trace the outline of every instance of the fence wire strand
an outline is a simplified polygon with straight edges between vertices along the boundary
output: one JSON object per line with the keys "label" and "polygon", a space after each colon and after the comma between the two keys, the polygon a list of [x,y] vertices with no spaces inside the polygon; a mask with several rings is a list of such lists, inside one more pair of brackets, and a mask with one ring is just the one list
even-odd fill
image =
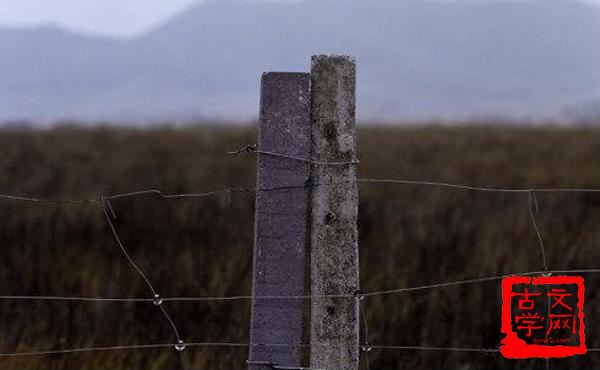
{"label": "fence wire strand", "polygon": [[[103,206],[103,211],[104,215],[113,237],[120,250],[129,263],[143,280],[151,292],[154,297],[157,293],[153,285],[150,281],[147,276],[144,272],[137,264],[130,255],[123,244],[121,240],[111,219],[111,215],[116,219],[116,215],[113,208],[108,200],[104,200],[102,204]],[[112,213],[109,216],[109,210]]]}
{"label": "fence wire strand", "polygon": [[[162,343],[158,344],[147,344],[125,345],[98,347],[87,347],[50,350],[32,351],[8,353],[0,353],[0,357],[38,356],[62,354],[68,354],[86,352],[96,352],[105,351],[126,350],[155,349],[160,349],[173,348],[179,344],[177,343]],[[210,342],[209,342],[194,342],[190,343],[186,343],[186,347],[248,347],[247,343]]]}
{"label": "fence wire strand", "polygon": [[[514,276],[534,276],[538,275],[542,276],[548,273],[555,274],[587,274],[600,273],[600,269],[567,269],[563,270],[531,271],[516,273],[510,273],[486,277],[460,280],[431,284],[385,290],[368,291],[360,294],[365,298],[377,296],[405,293],[417,291],[488,282]],[[161,297],[162,302],[200,302],[223,301],[250,300],[291,300],[296,299],[309,300],[338,298],[343,299],[355,298],[356,294],[335,294],[331,295],[290,295],[259,296],[247,295],[223,296],[175,297]],[[129,302],[136,303],[154,302],[154,298],[100,297],[54,296],[44,295],[45,296],[27,295],[0,295],[0,300],[29,300],[52,301],[93,302]]]}
{"label": "fence wire strand", "polygon": [[548,266],[546,258],[545,244],[540,230],[537,223],[536,219],[539,213],[539,205],[534,190],[528,192],[529,213],[531,221],[539,243],[541,253],[542,261],[542,266],[544,271],[548,271]]}
{"label": "fence wire strand", "polygon": [[[5,357],[14,357],[37,356],[69,354],[92,352],[128,350],[161,349],[173,348],[178,343],[161,343],[159,344],[147,344],[125,345],[98,347],[91,347],[69,348],[54,350],[48,350],[0,353],[0,358]],[[425,346],[368,344],[372,350],[423,351],[458,352],[471,352],[488,353],[492,354],[501,352],[498,348],[457,347],[439,347]],[[241,348],[247,348],[252,346],[261,347],[298,348],[308,348],[309,344],[290,345],[286,344],[251,344],[244,342],[191,342],[186,344],[186,347]],[[588,348],[587,352],[600,352],[600,348]]]}
{"label": "fence wire strand", "polygon": [[[0,295],[0,300],[27,300],[85,302],[127,302],[154,303],[159,307],[162,314],[171,327],[176,338],[176,343],[143,344],[100,347],[88,347],[6,353],[0,353],[0,357],[36,356],[105,351],[175,348],[183,343],[180,337],[179,330],[163,305],[164,302],[196,302],[250,300],[255,299],[324,299],[328,298],[357,299],[356,294],[281,296],[255,296],[249,295],[201,297],[160,297],[147,276],[130,255],[121,240],[113,222],[117,215],[110,201],[152,195],[163,199],[200,198],[221,195],[226,195],[230,201],[232,193],[239,192],[272,191],[304,187],[319,186],[319,184],[304,183],[300,184],[267,188],[235,187],[204,192],[168,194],[158,189],[151,189],[127,192],[87,199],[50,199],[8,194],[0,194],[0,200],[39,203],[68,204],[101,204],[107,223],[117,245],[126,259],[144,281],[152,294],[152,298],[85,297],[71,296]],[[549,270],[546,259],[545,245],[536,220],[540,208],[535,193],[600,193],[600,188],[509,188],[459,184],[447,182],[395,179],[360,178],[352,181],[356,183],[390,185],[421,186],[494,193],[527,193],[529,202],[529,214],[540,245],[543,271],[532,271],[461,280],[361,293],[358,304],[364,330],[364,343],[360,345],[366,355],[366,367],[370,369],[368,352],[372,350],[401,350],[497,353],[499,348],[436,347],[428,346],[394,345],[373,344],[369,342],[368,323],[366,318],[363,298],[395,294],[494,281],[515,275],[526,276],[553,274],[567,274],[600,273],[600,269]],[[308,344],[293,345],[283,344],[252,344],[241,342],[186,342],[185,347],[217,347],[240,348],[253,346],[272,347],[308,347]],[[356,160],[341,162],[324,162],[260,150],[255,146],[249,146],[234,153],[250,152],[304,162],[316,165],[355,165],[360,163]],[[600,348],[589,348],[587,352],[600,352]],[[551,364],[546,361],[546,370]],[[184,358],[180,357],[185,369]],[[160,303],[156,304],[156,299],[160,299]]]}
{"label": "fence wire strand", "polygon": [[365,361],[367,370],[370,370],[370,362],[369,353],[371,349],[369,342],[369,330],[368,321],[366,315],[366,310],[363,296],[361,294],[357,301],[359,308],[359,315],[363,326],[364,344],[359,348],[364,354]]}
{"label": "fence wire strand", "polygon": [[[548,267],[547,263],[546,258],[545,246],[543,237],[537,223],[536,219],[539,213],[539,205],[534,191],[530,191],[528,194],[529,214],[534,229],[539,243],[541,253],[542,263],[543,270],[545,271],[545,275],[550,275],[548,272]],[[548,285],[545,286],[547,297],[547,309],[546,332],[549,328],[551,323],[550,316],[551,307],[550,290]],[[545,370],[550,370],[551,366],[550,358],[545,358]]]}
{"label": "fence wire strand", "polygon": [[[111,195],[85,199],[57,199],[32,197],[9,194],[0,194],[0,199],[16,201],[42,203],[71,204],[85,204],[102,203],[106,201],[128,198],[132,198],[149,195],[155,195],[163,199],[200,198],[221,195],[225,195],[230,196],[232,193],[241,192],[271,191],[320,186],[320,184],[302,183],[302,184],[260,188],[249,186],[233,187],[204,192],[186,193],[166,193],[159,189],[150,189],[130,192],[118,193]],[[533,192],[540,193],[600,193],[600,188],[508,188],[467,185],[444,182],[413,180],[393,179],[359,178],[348,182],[364,183],[367,184],[380,184],[437,187],[472,191],[498,193],[529,193]],[[339,162],[342,163],[354,163],[352,162]]]}
{"label": "fence wire strand", "polygon": [[[183,348],[179,349],[183,344],[183,340],[181,339],[179,331],[171,316],[164,306],[159,294],[157,292],[147,276],[138,264],[134,260],[128,252],[121,239],[111,218],[111,216],[116,220],[116,213],[109,200],[102,199],[103,211],[105,218],[114,238],[114,239],[122,253],[127,260],[146,284],[148,288],[151,292],[153,297],[153,304],[158,306],[162,315],[166,320],[170,326],[175,336],[177,344],[175,347],[180,352],[182,352]],[[184,369],[187,370],[182,353],[180,353],[179,358]]]}

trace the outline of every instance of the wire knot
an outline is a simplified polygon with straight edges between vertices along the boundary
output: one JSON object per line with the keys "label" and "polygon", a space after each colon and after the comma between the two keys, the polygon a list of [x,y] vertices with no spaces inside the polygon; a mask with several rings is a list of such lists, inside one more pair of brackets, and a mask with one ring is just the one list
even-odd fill
{"label": "wire knot", "polygon": [[236,151],[232,151],[226,153],[230,155],[235,155],[237,154],[255,152],[258,148],[258,144],[254,143],[255,144],[250,144],[243,147]]}

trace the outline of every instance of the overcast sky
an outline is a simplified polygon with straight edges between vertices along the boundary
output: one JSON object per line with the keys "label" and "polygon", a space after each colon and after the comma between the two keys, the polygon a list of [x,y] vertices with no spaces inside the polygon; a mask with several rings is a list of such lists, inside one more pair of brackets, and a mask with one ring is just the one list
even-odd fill
{"label": "overcast sky", "polygon": [[[122,37],[134,36],[142,33],[180,12],[192,4],[200,0],[0,0],[0,25],[19,26],[35,26],[45,24],[55,24],[65,28],[89,33]],[[599,4],[600,0],[586,0]]]}
{"label": "overcast sky", "polygon": [[0,0],[0,25],[21,26],[34,26],[42,24],[56,24],[71,29],[97,34],[120,36],[132,36],[143,32],[182,11],[198,0]]}

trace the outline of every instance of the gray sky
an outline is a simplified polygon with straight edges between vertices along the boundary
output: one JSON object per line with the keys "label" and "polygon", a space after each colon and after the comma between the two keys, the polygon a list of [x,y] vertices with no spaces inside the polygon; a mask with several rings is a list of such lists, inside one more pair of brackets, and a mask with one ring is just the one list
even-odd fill
{"label": "gray sky", "polygon": [[[201,0],[0,0],[0,25],[19,26],[35,26],[45,24],[55,24],[65,28],[89,33],[122,37],[135,36],[159,24],[194,3]],[[586,0],[598,4],[600,4],[600,0]]]}
{"label": "gray sky", "polygon": [[198,0],[0,0],[0,25],[19,26],[36,26],[42,24],[56,24],[65,28],[97,34],[120,36],[132,36],[143,32],[185,9]]}

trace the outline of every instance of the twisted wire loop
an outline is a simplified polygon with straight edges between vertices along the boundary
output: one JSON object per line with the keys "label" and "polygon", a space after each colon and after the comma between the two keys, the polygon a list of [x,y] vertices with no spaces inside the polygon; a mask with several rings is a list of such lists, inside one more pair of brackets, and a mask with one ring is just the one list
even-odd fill
{"label": "twisted wire loop", "polygon": [[359,160],[346,161],[332,162],[328,162],[318,161],[310,159],[285,154],[262,150],[258,148],[260,147],[256,143],[247,145],[235,151],[228,152],[228,154],[233,155],[244,153],[248,153],[261,154],[281,158],[289,159],[302,162],[316,165],[333,166],[340,166],[345,165],[360,164]]}

